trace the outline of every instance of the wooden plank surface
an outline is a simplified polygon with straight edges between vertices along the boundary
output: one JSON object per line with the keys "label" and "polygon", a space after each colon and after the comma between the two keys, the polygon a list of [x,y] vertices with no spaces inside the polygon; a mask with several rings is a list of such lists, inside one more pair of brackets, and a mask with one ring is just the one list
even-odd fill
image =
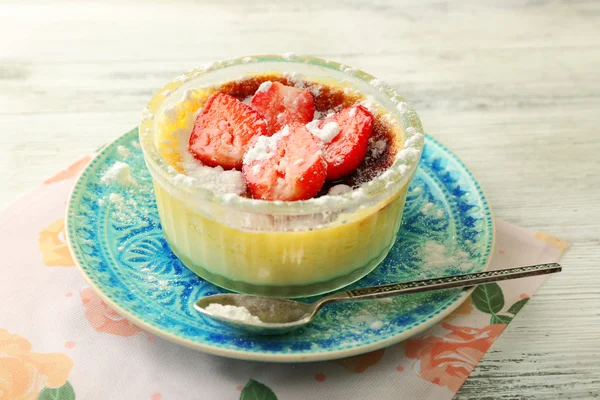
{"label": "wooden plank surface", "polygon": [[551,279],[506,330],[461,389],[457,398],[586,398],[600,395],[600,1],[396,1],[271,1],[135,2],[74,2],[60,1],[34,3],[2,2],[0,10],[0,207],[7,204],[68,162],[95,149],[136,125],[141,110],[154,91],[176,75],[202,63],[231,56],[292,51],[332,59],[366,70],[395,86],[417,108],[426,130],[456,152],[472,170],[486,190],[497,217],[568,240],[573,245],[564,259],[565,272]]}

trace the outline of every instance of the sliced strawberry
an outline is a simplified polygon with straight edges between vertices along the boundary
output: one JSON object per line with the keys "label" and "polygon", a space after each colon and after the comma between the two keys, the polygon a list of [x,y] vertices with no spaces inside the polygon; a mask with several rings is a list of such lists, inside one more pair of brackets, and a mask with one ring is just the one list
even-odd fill
{"label": "sliced strawberry", "polygon": [[309,199],[315,196],[323,186],[327,174],[326,163],[322,156],[322,143],[307,130],[304,124],[296,123],[285,127],[277,133],[270,137],[263,136],[256,139],[254,145],[248,152],[244,158],[243,173],[253,197],[258,199],[292,201]]}
{"label": "sliced strawberry", "polygon": [[[368,141],[373,129],[373,115],[365,108],[361,106],[354,106],[354,107],[343,109],[338,113],[328,117],[321,121],[309,124],[309,128],[315,135],[324,139],[324,157],[327,163],[327,180],[337,180],[355,171],[364,159],[368,148]],[[339,128],[339,130],[330,128]],[[335,134],[332,139],[332,133]]]}
{"label": "sliced strawberry", "polygon": [[217,93],[209,98],[196,120],[189,142],[189,150],[191,154],[205,165],[213,167],[220,166],[226,169],[241,169],[243,156],[249,147],[251,141],[254,137],[267,134],[267,126],[265,121],[257,111],[233,97],[223,93]]}
{"label": "sliced strawberry", "polygon": [[254,95],[251,101],[251,106],[262,114],[266,118],[270,133],[276,133],[285,126],[297,122],[306,124],[313,119],[315,110],[313,96],[308,92],[297,88],[284,85],[278,82],[271,82],[267,81],[262,84]]}

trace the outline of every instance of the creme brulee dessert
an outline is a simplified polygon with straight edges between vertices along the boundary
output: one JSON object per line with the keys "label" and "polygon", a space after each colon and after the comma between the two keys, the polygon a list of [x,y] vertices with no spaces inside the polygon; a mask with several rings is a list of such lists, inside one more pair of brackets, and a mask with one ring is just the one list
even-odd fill
{"label": "creme brulee dessert", "polygon": [[337,289],[360,279],[384,259],[395,240],[400,224],[408,186],[414,174],[423,146],[422,129],[416,113],[390,88],[366,74],[337,64],[312,58],[263,56],[227,61],[195,70],[170,83],[153,97],[144,113],[140,127],[140,137],[146,161],[153,178],[157,203],[164,234],[173,251],[189,269],[212,283],[238,292],[289,297],[309,296]]}

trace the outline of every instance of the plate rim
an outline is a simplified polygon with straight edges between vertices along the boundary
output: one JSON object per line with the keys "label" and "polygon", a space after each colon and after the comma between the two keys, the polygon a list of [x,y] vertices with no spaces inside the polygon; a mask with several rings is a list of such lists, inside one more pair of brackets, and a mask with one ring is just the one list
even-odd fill
{"label": "plate rim", "polygon": [[[71,209],[74,205],[74,196],[79,186],[84,184],[83,179],[88,169],[116,143],[126,136],[137,130],[137,127],[120,135],[101,148],[86,165],[79,175],[69,194],[65,211],[65,235],[70,253],[78,269],[91,289],[112,309],[139,327],[152,334],[182,346],[214,355],[241,360],[285,363],[296,362],[312,362],[332,360],[359,355],[378,350],[401,342],[426,330],[448,316],[468,299],[474,288],[463,289],[459,297],[451,304],[428,320],[419,325],[406,330],[398,334],[382,340],[345,349],[320,352],[316,353],[278,353],[256,352],[222,348],[183,338],[154,326],[128,311],[105,294],[101,288],[94,283],[80,263],[79,257],[75,252],[71,237]],[[491,224],[490,230],[491,238],[491,247],[482,271],[488,270],[495,245],[495,221],[494,214],[485,192],[471,171],[457,155],[436,139],[428,134],[424,134],[427,140],[433,142],[447,154],[454,158],[468,175],[480,193],[482,202],[489,212]]]}

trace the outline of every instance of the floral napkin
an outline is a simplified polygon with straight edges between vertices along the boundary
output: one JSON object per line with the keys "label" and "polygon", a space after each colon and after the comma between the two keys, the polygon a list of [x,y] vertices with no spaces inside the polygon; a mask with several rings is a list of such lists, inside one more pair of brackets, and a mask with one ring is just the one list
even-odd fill
{"label": "floral napkin", "polygon": [[[245,400],[302,399],[451,399],[486,352],[544,281],[544,276],[486,285],[475,290],[470,298],[451,315],[427,331],[402,343],[362,355],[335,361],[301,364],[282,364],[251,362],[222,358],[187,349],[156,337],[142,330],[107,307],[85,283],[72,258],[65,242],[64,217],[66,201],[78,174],[92,157],[88,156],[78,161],[0,213],[0,253],[4,257],[0,269],[0,399],[147,399],[151,400],[184,399],[241,399]],[[548,234],[530,231],[502,221],[496,221],[496,243],[490,269],[558,261],[569,244]]]}

